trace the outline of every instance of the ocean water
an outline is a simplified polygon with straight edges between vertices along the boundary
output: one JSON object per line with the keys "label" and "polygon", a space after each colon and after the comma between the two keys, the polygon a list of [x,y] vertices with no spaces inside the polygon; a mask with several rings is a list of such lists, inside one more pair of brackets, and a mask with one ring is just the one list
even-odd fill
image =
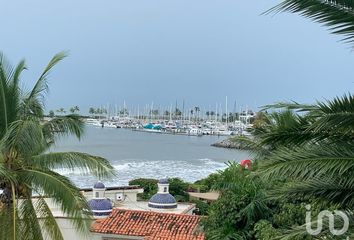
{"label": "ocean water", "polygon": [[[178,177],[189,182],[193,182],[219,170],[224,169],[227,161],[239,161],[249,157],[249,153],[245,151],[212,147],[209,145],[226,137],[208,136],[204,136],[200,137],[162,134],[141,132],[134,131],[127,129],[103,128],[91,126],[87,126],[85,134],[80,141],[73,137],[68,137],[59,139],[51,151],[78,151],[100,156],[108,159],[117,171],[117,177],[110,179],[102,179],[108,186],[127,185],[130,180],[141,177],[150,178]],[[90,175],[84,175],[77,171],[72,172],[65,169],[56,169],[59,173],[69,177],[78,187],[90,187],[98,179]]]}

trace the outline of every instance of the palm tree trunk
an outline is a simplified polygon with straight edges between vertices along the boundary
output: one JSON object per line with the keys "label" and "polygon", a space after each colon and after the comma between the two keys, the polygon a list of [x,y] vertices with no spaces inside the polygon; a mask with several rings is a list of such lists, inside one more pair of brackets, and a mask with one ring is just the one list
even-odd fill
{"label": "palm tree trunk", "polygon": [[15,187],[13,183],[11,181],[12,197],[13,213],[13,239],[16,240],[16,206],[17,208],[16,204]]}

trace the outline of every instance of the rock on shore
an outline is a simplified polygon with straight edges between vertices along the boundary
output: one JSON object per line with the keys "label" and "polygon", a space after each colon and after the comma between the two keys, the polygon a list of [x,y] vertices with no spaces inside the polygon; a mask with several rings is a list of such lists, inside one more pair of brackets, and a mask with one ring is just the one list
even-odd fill
{"label": "rock on shore", "polygon": [[228,138],[229,139],[225,139],[219,142],[218,142],[211,144],[211,146],[218,147],[234,149],[237,149],[248,150],[248,149],[244,144],[240,143],[236,143],[232,141]]}

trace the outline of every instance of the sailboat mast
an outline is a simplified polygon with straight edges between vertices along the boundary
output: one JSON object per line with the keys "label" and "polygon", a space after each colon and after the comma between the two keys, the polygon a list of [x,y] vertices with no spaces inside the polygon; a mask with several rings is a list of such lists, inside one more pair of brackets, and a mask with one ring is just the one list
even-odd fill
{"label": "sailboat mast", "polygon": [[225,107],[226,115],[226,125],[228,128],[228,108],[227,110],[228,106],[228,99],[226,95],[226,103]]}

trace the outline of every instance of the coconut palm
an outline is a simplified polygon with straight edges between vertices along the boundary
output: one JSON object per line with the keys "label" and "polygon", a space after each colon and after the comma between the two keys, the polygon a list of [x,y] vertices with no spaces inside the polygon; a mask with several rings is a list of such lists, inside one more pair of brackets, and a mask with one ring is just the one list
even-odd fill
{"label": "coconut palm", "polygon": [[94,113],[95,115],[95,109],[92,107],[90,107],[89,110],[89,114],[93,115]]}
{"label": "coconut palm", "polygon": [[331,32],[335,34],[339,34],[345,37],[342,39],[347,42],[354,43],[354,36],[353,32],[354,26],[354,2],[350,0],[286,0],[269,10],[268,13],[277,13],[282,11],[286,11],[299,14],[308,18],[316,22],[318,22],[328,27]]}
{"label": "coconut palm", "polygon": [[73,107],[75,111],[75,112],[79,112],[80,110],[80,109],[77,105]]}
{"label": "coconut palm", "polygon": [[55,115],[54,111],[52,110],[50,110],[49,113],[49,117],[53,118]]}
{"label": "coconut palm", "polygon": [[61,108],[57,110],[55,111],[61,114],[65,114],[66,112],[64,108]]}
{"label": "coconut palm", "polygon": [[[105,159],[83,153],[73,152],[48,152],[49,147],[53,145],[57,136],[65,136],[71,133],[80,139],[84,129],[84,123],[75,115],[61,116],[55,117],[48,121],[43,121],[44,111],[44,98],[48,89],[47,78],[52,68],[65,57],[65,53],[59,53],[52,58],[30,92],[20,88],[20,74],[27,68],[23,59],[14,69],[1,53],[0,58],[0,188],[2,192],[0,196],[0,239],[43,239],[47,237],[54,239],[63,239],[61,233],[45,198],[51,198],[79,231],[87,231],[89,227],[87,219],[89,218],[87,202],[72,182],[66,177],[54,172],[55,168],[81,169],[85,172],[90,172],[99,177],[112,175],[112,166]],[[36,200],[32,200],[34,195]]]}

